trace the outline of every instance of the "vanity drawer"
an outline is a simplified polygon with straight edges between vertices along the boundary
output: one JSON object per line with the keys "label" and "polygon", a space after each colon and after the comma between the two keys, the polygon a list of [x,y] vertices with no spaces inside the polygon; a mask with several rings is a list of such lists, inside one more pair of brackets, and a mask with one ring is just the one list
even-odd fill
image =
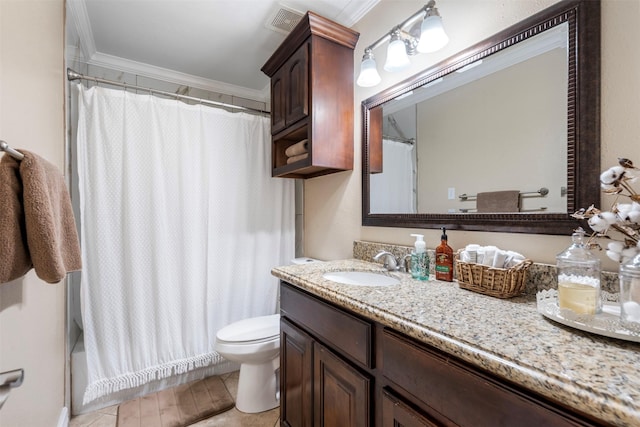
{"label": "vanity drawer", "polygon": [[478,427],[487,426],[585,426],[596,425],[544,400],[483,373],[444,354],[417,343],[390,330],[384,330],[382,341],[382,355],[383,373],[385,377],[413,396],[412,400],[424,403],[424,407],[444,415],[457,425]]}
{"label": "vanity drawer", "polygon": [[338,352],[367,367],[372,367],[372,324],[350,314],[301,291],[286,283],[281,281],[281,311],[284,316],[306,329],[323,342]]}

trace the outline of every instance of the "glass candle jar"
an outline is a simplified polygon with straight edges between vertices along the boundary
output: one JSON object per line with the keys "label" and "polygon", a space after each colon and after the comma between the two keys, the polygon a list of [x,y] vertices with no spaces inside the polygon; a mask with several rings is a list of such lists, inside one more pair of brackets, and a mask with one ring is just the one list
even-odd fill
{"label": "glass candle jar", "polygon": [[640,255],[638,255],[626,263],[621,265],[619,270],[620,290],[619,296],[621,311],[621,316],[620,320],[623,327],[635,332],[640,333]]}
{"label": "glass candle jar", "polygon": [[583,229],[577,229],[572,236],[573,244],[564,251],[557,255],[558,304],[560,309],[568,309],[580,315],[595,315],[602,311],[600,280],[600,260],[591,253],[584,241],[584,233]]}

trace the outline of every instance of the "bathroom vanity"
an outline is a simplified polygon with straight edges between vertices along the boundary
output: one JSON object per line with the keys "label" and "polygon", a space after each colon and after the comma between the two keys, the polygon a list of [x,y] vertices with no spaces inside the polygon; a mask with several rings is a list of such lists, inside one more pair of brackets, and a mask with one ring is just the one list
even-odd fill
{"label": "bathroom vanity", "polygon": [[640,374],[636,371],[640,360],[640,345],[591,335],[553,323],[537,313],[535,299],[532,295],[502,300],[460,289],[457,284],[434,281],[419,282],[402,273],[394,273],[401,281],[400,285],[372,287],[340,284],[325,279],[322,274],[333,271],[376,271],[387,274],[380,265],[357,260],[347,260],[273,268],[272,273],[281,280],[281,423],[289,426],[559,426],[640,425]]}

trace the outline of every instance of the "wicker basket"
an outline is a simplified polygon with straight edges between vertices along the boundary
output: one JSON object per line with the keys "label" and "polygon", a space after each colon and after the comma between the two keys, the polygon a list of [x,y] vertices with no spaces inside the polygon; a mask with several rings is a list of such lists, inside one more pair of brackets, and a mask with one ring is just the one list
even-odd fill
{"label": "wicker basket", "polygon": [[515,266],[507,269],[487,266],[479,264],[463,262],[459,260],[459,253],[457,253],[455,259],[455,266],[458,283],[461,288],[488,295],[500,298],[510,298],[520,295],[524,290],[525,286],[526,272],[533,261],[526,259]]}

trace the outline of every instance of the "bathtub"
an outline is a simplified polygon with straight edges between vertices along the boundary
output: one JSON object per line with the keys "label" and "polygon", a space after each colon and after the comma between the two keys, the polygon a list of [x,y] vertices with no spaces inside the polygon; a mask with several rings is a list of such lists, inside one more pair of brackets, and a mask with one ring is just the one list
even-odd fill
{"label": "bathtub", "polygon": [[70,361],[71,415],[77,415],[93,411],[117,404],[151,393],[174,386],[213,375],[220,375],[237,370],[241,367],[238,363],[224,360],[214,365],[196,369],[185,374],[174,376],[149,383],[139,387],[119,391],[92,401],[87,404],[83,404],[83,397],[88,383],[87,364],[87,357],[85,352],[80,287],[80,276],[76,273],[72,273],[69,283],[68,318],[71,320],[68,325],[68,336],[71,344],[75,338],[71,353]]}
{"label": "bathtub", "polygon": [[151,393],[174,386],[213,375],[220,375],[240,369],[239,364],[228,361],[224,361],[217,364],[197,369],[184,374],[155,381],[136,388],[123,390],[92,401],[87,404],[83,404],[83,398],[87,383],[87,362],[84,344],[84,336],[81,332],[74,346],[71,355],[71,414],[76,415],[86,413],[114,405]]}

